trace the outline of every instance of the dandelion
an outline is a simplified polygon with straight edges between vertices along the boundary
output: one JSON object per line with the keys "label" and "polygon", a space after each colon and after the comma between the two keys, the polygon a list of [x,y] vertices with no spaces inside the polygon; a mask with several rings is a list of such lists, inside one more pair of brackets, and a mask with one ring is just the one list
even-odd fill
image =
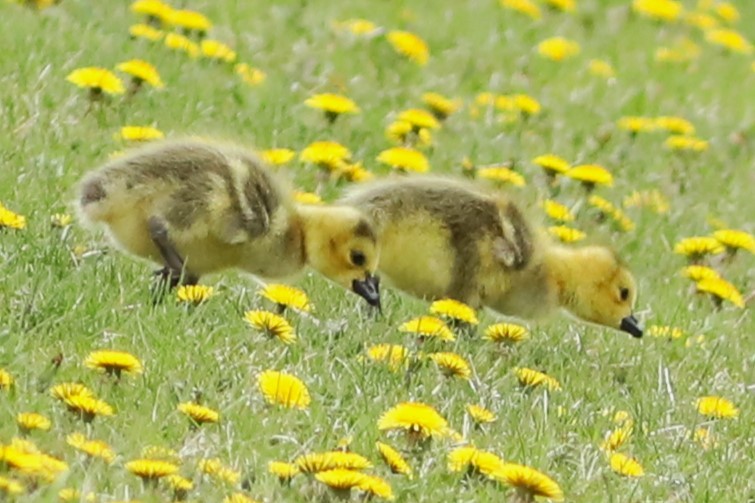
{"label": "dandelion", "polygon": [[657,130],[659,126],[654,118],[638,116],[626,116],[620,118],[617,122],[617,127],[622,130],[627,131],[633,135],[640,133],[652,132]]}
{"label": "dandelion", "polygon": [[311,401],[310,395],[306,386],[301,380],[294,376],[286,373],[270,370],[260,373],[258,379],[258,387],[268,403],[281,405],[282,407],[304,409],[308,408]]}
{"label": "dandelion", "polygon": [[713,16],[703,12],[686,12],[683,18],[684,23],[697,28],[703,31],[706,31],[711,29],[718,28],[720,24],[718,20]]}
{"label": "dandelion", "polygon": [[707,141],[697,138],[689,136],[675,135],[667,138],[664,142],[664,147],[670,150],[677,151],[702,152],[708,150],[709,144]]}
{"label": "dandelion", "polygon": [[15,480],[0,475],[0,494],[3,494],[9,497],[12,497],[18,495],[23,494],[24,488],[22,484]]}
{"label": "dandelion", "polygon": [[200,49],[201,53],[205,58],[217,61],[221,61],[227,63],[234,63],[237,58],[237,53],[230,47],[224,43],[217,40],[205,39],[200,42]]}
{"label": "dandelion", "polygon": [[10,373],[0,367],[0,390],[9,390],[13,386],[14,380]]}
{"label": "dandelion", "polygon": [[673,0],[634,0],[632,4],[632,9],[637,13],[643,16],[651,19],[669,22],[677,20],[683,14],[683,7],[680,2]]}
{"label": "dandelion", "polygon": [[693,124],[684,118],[675,116],[660,116],[653,119],[653,121],[657,128],[673,133],[677,135],[682,135],[686,136],[694,134],[695,128]]}
{"label": "dandelion", "polygon": [[395,498],[391,487],[386,480],[380,477],[372,475],[365,475],[364,477],[357,486],[358,489],[364,492],[367,499],[371,499],[373,497],[378,497],[387,500],[394,500]]}
{"label": "dandelion", "polygon": [[477,174],[479,178],[487,179],[492,181],[510,184],[517,187],[522,187],[526,185],[526,182],[523,176],[507,167],[502,167],[495,166],[493,167],[486,167],[478,169]]}
{"label": "dandelion", "polygon": [[542,372],[527,368],[515,368],[514,370],[518,380],[521,385],[527,387],[532,387],[543,386],[552,391],[557,391],[561,390],[561,385],[556,379]]}
{"label": "dandelion", "polygon": [[731,24],[737,23],[740,20],[741,16],[737,8],[734,4],[730,2],[725,1],[723,2],[719,2],[715,4],[714,9],[715,14],[724,21]]}
{"label": "dandelion", "polygon": [[226,497],[222,501],[222,503],[259,503],[259,502],[244,494],[240,492],[236,492]]}
{"label": "dandelion", "polygon": [[731,52],[749,55],[753,52],[753,45],[742,34],[735,30],[724,28],[714,29],[708,31],[705,36],[706,41],[710,43],[721,47]]}
{"label": "dandelion", "polygon": [[94,397],[94,392],[82,384],[76,383],[62,383],[52,387],[50,391],[52,396],[60,400],[64,401],[69,398],[76,396]]}
{"label": "dandelion", "polygon": [[110,416],[114,415],[114,410],[110,405],[103,401],[90,396],[78,395],[73,395],[62,400],[70,412],[77,414],[85,423],[89,423],[97,416]]}
{"label": "dandelion", "polygon": [[699,46],[690,39],[684,38],[673,47],[659,47],[655,53],[655,60],[659,62],[682,63],[686,63],[695,60],[700,56],[701,50]]}
{"label": "dandelion", "polygon": [[332,451],[305,454],[295,459],[294,463],[300,472],[311,474],[335,469],[362,470],[372,467],[371,463],[368,459],[361,455],[353,452]]}
{"label": "dandelion", "polygon": [[697,262],[707,255],[719,254],[724,252],[724,248],[719,241],[712,237],[704,237],[696,236],[683,239],[677,242],[674,247],[674,253],[686,256],[692,262]]}
{"label": "dandelion", "polygon": [[561,242],[568,243],[576,242],[585,239],[586,233],[578,229],[563,225],[558,226],[551,226],[547,228],[548,233],[552,236],[560,240]]}
{"label": "dandelion", "polygon": [[300,204],[311,205],[319,205],[323,204],[322,198],[317,194],[312,192],[300,191],[294,191],[293,196],[294,201]]}
{"label": "dandelion", "polygon": [[574,215],[568,207],[554,200],[548,199],[543,202],[542,206],[547,216],[553,220],[564,222],[570,222],[575,219]]}
{"label": "dandelion", "polygon": [[192,58],[197,58],[200,53],[200,49],[198,45],[187,37],[177,33],[168,33],[164,38],[164,42],[165,46],[171,49],[185,53]]}
{"label": "dandelion", "polygon": [[73,488],[62,488],[58,493],[58,497],[60,501],[67,502],[74,502],[78,503],[84,501],[88,503],[94,503],[96,500],[96,495],[92,492],[87,493],[84,495],[79,491]]}
{"label": "dandelion", "polygon": [[539,102],[531,96],[524,94],[515,94],[509,97],[514,110],[515,111],[522,113],[525,117],[532,116],[539,114],[542,108]]}
{"label": "dandelion", "polygon": [[616,452],[612,452],[609,459],[611,469],[618,474],[628,477],[640,477],[644,475],[644,470],[641,464],[636,460],[621,453]]}
{"label": "dandelion", "polygon": [[428,130],[440,128],[440,123],[436,117],[431,113],[422,109],[407,109],[398,114],[398,121],[409,123],[412,127],[414,132],[417,133],[422,129],[428,129]]}
{"label": "dandelion", "polygon": [[302,290],[289,285],[279,284],[268,284],[261,290],[260,295],[265,298],[276,304],[281,312],[286,308],[290,308],[306,312],[311,312],[311,306],[307,294]]}
{"label": "dandelion", "polygon": [[572,12],[576,11],[576,0],[545,0],[545,3],[550,7],[557,10],[565,12]]}
{"label": "dandelion", "polygon": [[631,231],[634,227],[634,223],[625,215],[623,211],[604,198],[596,195],[591,195],[588,199],[588,204],[593,207],[597,208],[601,213],[602,216],[608,216],[618,225],[619,229],[625,232]]}
{"label": "dandelion", "polygon": [[86,367],[103,371],[110,375],[114,375],[119,379],[122,372],[134,374],[141,373],[143,369],[140,361],[134,356],[129,353],[123,351],[107,350],[101,350],[90,353],[84,361]]}
{"label": "dandelion", "polygon": [[333,21],[333,28],[337,30],[346,31],[357,37],[370,37],[379,33],[380,29],[376,24],[371,21],[364,19],[350,19],[342,21]]}
{"label": "dandelion", "polygon": [[744,231],[732,229],[722,229],[714,232],[713,237],[726,247],[727,252],[732,255],[738,250],[741,249],[748,251],[755,254],[755,237],[751,234]]}
{"label": "dandelion", "polygon": [[98,99],[104,93],[112,95],[123,94],[125,91],[121,80],[109,70],[98,67],[85,67],[74,70],[65,79],[80,88],[89,89],[91,99]]}
{"label": "dandelion", "polygon": [[441,372],[447,377],[458,377],[462,379],[469,379],[471,375],[471,369],[469,364],[464,358],[457,354],[452,352],[439,352],[428,354],[429,358],[435,362]]}
{"label": "dandelion", "polygon": [[365,477],[363,473],[357,471],[346,469],[333,469],[316,473],[315,478],[338,493],[343,495],[348,494],[351,489],[358,487]]}
{"label": "dandelion", "polygon": [[633,426],[631,420],[625,424],[611,431],[607,434],[605,439],[600,446],[602,450],[610,452],[618,450],[622,446],[630,440],[633,430]]}
{"label": "dandelion", "polygon": [[234,67],[234,73],[240,76],[245,83],[251,86],[257,86],[261,84],[266,80],[267,76],[265,72],[246,63],[237,63]]}
{"label": "dandelion", "polygon": [[132,82],[132,89],[135,93],[145,82],[155,88],[164,88],[164,84],[161,79],[159,74],[155,67],[146,61],[138,59],[128,60],[117,65],[116,69],[131,76]]}
{"label": "dandelion", "polygon": [[437,120],[442,121],[457,111],[461,106],[460,100],[450,99],[439,93],[433,92],[427,92],[422,94],[421,98],[423,102],[430,110]]}
{"label": "dandelion", "polygon": [[275,148],[261,151],[259,154],[263,161],[272,166],[278,166],[287,164],[294,158],[296,154],[293,150],[285,148]]}
{"label": "dandelion", "polygon": [[149,141],[164,138],[164,133],[157,128],[146,126],[126,126],[121,128],[116,137],[126,141],[138,142],[143,141]]}
{"label": "dandelion", "polygon": [[729,419],[738,417],[739,411],[733,403],[725,398],[717,396],[705,396],[697,399],[696,404],[698,412],[703,415],[706,416],[719,419]]}
{"label": "dandelion", "polygon": [[341,178],[351,182],[361,182],[370,180],[375,177],[371,172],[364,168],[360,162],[355,163],[348,163],[344,164],[333,173],[337,178]]}
{"label": "dandelion", "polygon": [[301,151],[300,156],[301,160],[331,171],[335,171],[350,159],[351,153],[349,149],[339,143],[331,141],[318,141],[310,144]]}
{"label": "dandelion", "polygon": [[552,37],[540,42],[537,47],[538,52],[541,56],[554,61],[561,61],[577,55],[581,50],[579,45],[577,42],[561,37]]}
{"label": "dandelion", "polygon": [[591,59],[588,63],[588,70],[590,74],[594,76],[599,77],[606,79],[610,79],[615,78],[616,74],[614,67],[607,61],[599,59]]}
{"label": "dandelion", "polygon": [[467,404],[465,408],[466,410],[476,423],[481,424],[490,423],[495,421],[496,417],[494,413],[486,408],[480,405],[474,404]]}
{"label": "dandelion", "polygon": [[456,321],[465,323],[471,325],[475,325],[479,324],[475,310],[471,307],[459,301],[451,299],[441,299],[433,302],[430,306],[430,312],[435,315],[441,315]]}
{"label": "dandelion", "polygon": [[647,334],[653,337],[659,338],[674,339],[679,339],[684,335],[684,331],[680,328],[666,325],[652,325],[647,328]]}
{"label": "dandelion", "polygon": [[361,111],[354,101],[347,97],[342,95],[329,93],[318,94],[306,99],[305,104],[311,108],[323,111],[327,120],[332,124],[341,114],[356,114]]}
{"label": "dandelion", "polygon": [[183,413],[191,419],[195,424],[214,423],[218,423],[220,419],[219,413],[212,409],[193,402],[185,402],[178,405],[177,410]]}
{"label": "dandelion", "polygon": [[159,0],[137,0],[130,5],[130,10],[136,14],[141,14],[146,16],[149,23],[160,25],[168,21],[172,10],[171,6]]}
{"label": "dandelion", "polygon": [[[16,417],[16,422],[20,430],[24,433],[28,433],[34,430],[48,431],[51,427],[51,421],[46,417],[40,414],[31,412],[24,412],[18,414]],[[0,388],[2,388],[1,383]]]}
{"label": "dandelion", "polygon": [[545,172],[548,178],[551,183],[555,182],[555,177],[565,173],[571,169],[571,164],[562,158],[553,154],[545,154],[536,157],[532,160],[533,164],[540,166]]}
{"label": "dandelion", "polygon": [[369,347],[366,351],[368,360],[376,362],[386,363],[392,371],[396,371],[405,365],[408,355],[408,349],[405,347],[400,345],[386,344],[377,344]]}
{"label": "dandelion", "polygon": [[432,144],[432,136],[429,130],[422,128],[415,133],[415,130],[411,123],[404,121],[395,121],[386,128],[386,137],[390,140],[396,143],[408,146],[415,144],[420,147],[428,146]]}
{"label": "dandelion", "polygon": [[129,33],[132,38],[142,38],[154,42],[162,40],[165,35],[165,32],[152,26],[145,24],[134,24],[129,27]]}
{"label": "dandelion", "polygon": [[63,213],[56,213],[50,216],[50,222],[53,227],[61,228],[65,228],[71,225],[73,221],[73,217],[69,214]]}
{"label": "dandelion", "polygon": [[529,17],[534,20],[539,20],[541,17],[541,12],[536,3],[531,0],[499,0],[500,5],[504,8],[510,10],[520,13]]}
{"label": "dandelion", "polygon": [[394,147],[383,151],[378,155],[377,160],[382,163],[401,171],[410,171],[422,173],[427,172],[430,168],[427,158],[420,152],[407,147]]}
{"label": "dandelion", "polygon": [[682,276],[697,282],[703,279],[714,278],[720,278],[719,273],[715,270],[707,266],[697,265],[692,265],[682,268]]}
{"label": "dandelion", "polygon": [[400,325],[399,330],[403,332],[412,333],[416,334],[422,337],[426,337],[437,338],[444,341],[454,341],[455,337],[452,332],[442,320],[438,318],[430,316],[422,316],[412,319]]}
{"label": "dandelion", "polygon": [[241,476],[240,472],[228,466],[224,465],[219,458],[202,459],[198,465],[199,470],[204,473],[215,479],[234,486],[239,480]]}
{"label": "dandelion", "polygon": [[161,446],[149,445],[143,448],[141,452],[141,457],[148,459],[158,459],[168,461],[176,464],[180,464],[181,460],[178,454],[175,450]]}
{"label": "dandelion", "polygon": [[613,176],[609,171],[600,165],[590,164],[576,166],[568,170],[565,174],[565,176],[578,181],[589,191],[590,191],[597,185],[613,186]]}
{"label": "dandelion", "polygon": [[177,299],[181,302],[189,304],[198,305],[208,300],[214,293],[214,288],[204,285],[182,285],[177,288],[176,293]]}
{"label": "dandelion", "polygon": [[624,208],[641,207],[646,207],[658,214],[666,214],[670,209],[670,205],[668,200],[661,192],[656,189],[648,191],[633,191],[630,195],[625,197],[623,201]]}
{"label": "dandelion", "polygon": [[386,38],[397,53],[407,58],[421,66],[426,65],[429,59],[429,49],[425,41],[415,34],[407,31],[401,31],[395,30],[387,33]]}
{"label": "dandelion", "polygon": [[92,458],[100,458],[109,464],[113,462],[115,458],[115,454],[110,445],[103,441],[87,439],[82,433],[74,433],[66,436],[66,441],[70,446]]}
{"label": "dandelion", "polygon": [[212,26],[212,24],[208,18],[202,14],[198,12],[190,10],[171,10],[168,21],[173,26],[183,29],[184,33],[188,34],[195,33],[201,37],[205,35],[209,31]]}
{"label": "dandelion", "polygon": [[275,461],[268,462],[268,472],[276,476],[282,481],[288,481],[300,473],[301,473],[299,469],[295,464],[291,463]]}
{"label": "dandelion", "polygon": [[506,463],[492,474],[495,479],[500,480],[516,489],[517,492],[523,501],[534,501],[534,496],[541,496],[556,501],[562,501],[564,497],[562,490],[556,482],[546,475],[530,467],[522,465],[510,463]]}
{"label": "dandelion", "polygon": [[16,213],[10,210],[5,207],[0,202],[0,229],[7,228],[18,230],[23,230],[26,226],[26,220],[25,216]]}
{"label": "dandelion", "polygon": [[176,474],[180,468],[174,464],[166,461],[147,459],[136,459],[125,464],[125,468],[131,473],[141,478],[147,484],[155,484],[161,478]]}
{"label": "dandelion", "polygon": [[380,418],[378,422],[378,429],[382,431],[396,429],[405,430],[410,436],[422,439],[426,438],[443,436],[447,434],[448,425],[445,419],[432,407],[426,404],[417,402],[404,402],[397,405],[385,412]]}
{"label": "dandelion", "polygon": [[389,445],[378,441],[376,442],[376,446],[383,460],[390,469],[392,473],[397,474],[406,475],[409,479],[413,478],[413,471],[411,467],[401,454],[395,449]]}
{"label": "dandelion", "polygon": [[478,473],[493,478],[496,472],[500,470],[504,465],[504,461],[498,456],[490,452],[478,449],[474,447],[461,447],[453,450],[449,453],[447,459],[449,471],[456,472],[465,471],[469,473]]}
{"label": "dandelion", "polygon": [[173,491],[174,497],[174,501],[181,501],[186,499],[188,492],[192,490],[194,486],[192,481],[178,474],[174,474],[166,477],[165,479],[168,485]]}
{"label": "dandelion", "polygon": [[269,338],[276,338],[285,344],[291,344],[296,342],[296,335],[293,328],[286,319],[279,315],[268,311],[255,310],[253,311],[247,311],[244,316],[246,321],[252,326],[258,330],[264,332]]}
{"label": "dandelion", "polygon": [[744,300],[741,294],[734,285],[720,277],[718,278],[705,278],[696,282],[696,288],[698,292],[707,293],[711,295],[717,307],[720,307],[721,303],[725,300],[729,301],[737,307],[742,309],[746,306]]}

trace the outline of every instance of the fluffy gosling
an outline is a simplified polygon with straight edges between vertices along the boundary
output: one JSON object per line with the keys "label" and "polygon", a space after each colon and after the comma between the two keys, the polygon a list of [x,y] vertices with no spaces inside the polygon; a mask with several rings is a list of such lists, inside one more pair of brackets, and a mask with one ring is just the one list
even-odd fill
{"label": "fluffy gosling", "polygon": [[463,181],[434,177],[406,177],[361,184],[345,194],[339,203],[357,207],[371,216],[377,232],[380,249],[379,272],[396,287],[417,297],[429,299],[452,298],[476,307],[486,306],[504,314],[532,319],[560,307],[582,320],[624,331],[641,338],[643,332],[632,312],[637,290],[633,276],[612,251],[603,247],[570,248],[553,243],[541,231],[536,231],[517,205],[503,195]]}
{"label": "fluffy gosling", "polygon": [[378,260],[376,235],[368,219],[358,210],[343,206],[307,206],[294,203],[290,191],[249,152],[238,146],[187,139],[152,143],[109,162],[85,176],[78,186],[78,209],[85,222],[104,225],[114,244],[130,254],[150,260],[165,266],[157,273],[172,286],[196,283],[202,275],[230,268],[237,268],[266,279],[284,278],[293,275],[308,265],[336,283],[359,294],[372,305],[379,306],[378,280],[373,276]]}

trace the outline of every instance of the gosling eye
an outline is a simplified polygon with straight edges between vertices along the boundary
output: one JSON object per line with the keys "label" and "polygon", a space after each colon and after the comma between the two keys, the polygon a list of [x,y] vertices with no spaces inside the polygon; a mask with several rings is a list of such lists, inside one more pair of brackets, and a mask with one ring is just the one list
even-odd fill
{"label": "gosling eye", "polygon": [[366,258],[363,252],[357,250],[353,250],[350,254],[350,259],[353,264],[358,267],[364,266],[366,262]]}
{"label": "gosling eye", "polygon": [[625,287],[621,287],[623,288],[620,288],[620,297],[622,301],[627,301],[629,297],[629,289]]}

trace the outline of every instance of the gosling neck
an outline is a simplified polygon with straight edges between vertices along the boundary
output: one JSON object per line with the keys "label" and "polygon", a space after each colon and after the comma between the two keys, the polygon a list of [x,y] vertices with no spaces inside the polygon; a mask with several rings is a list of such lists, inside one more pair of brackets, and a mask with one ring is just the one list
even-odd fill
{"label": "gosling neck", "polygon": [[578,292],[577,276],[573,273],[574,264],[579,261],[580,250],[569,248],[559,245],[551,245],[546,251],[544,257],[544,264],[548,272],[548,292],[550,297],[556,299],[559,307],[564,308],[571,311],[577,302]]}
{"label": "gosling neck", "polygon": [[304,263],[309,263],[312,251],[320,248],[322,244],[322,236],[316,230],[323,228],[323,223],[327,222],[331,210],[326,206],[317,206],[313,205],[297,204],[295,207],[295,212],[297,216],[297,227],[302,258]]}

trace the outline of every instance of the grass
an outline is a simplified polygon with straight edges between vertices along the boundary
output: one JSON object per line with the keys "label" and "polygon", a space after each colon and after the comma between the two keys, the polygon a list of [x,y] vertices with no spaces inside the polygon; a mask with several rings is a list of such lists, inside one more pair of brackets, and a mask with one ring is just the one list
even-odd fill
{"label": "grass", "polygon": [[[413,400],[432,404],[466,439],[509,460],[535,467],[558,481],[568,501],[746,501],[753,498],[753,321],[750,308],[717,308],[678,274],[685,260],[671,251],[680,238],[711,233],[711,217],[752,232],[755,205],[751,196],[755,108],[747,94],[755,82],[750,58],[705,43],[702,32],[683,23],[665,24],[633,15],[627,1],[580,0],[577,14],[547,12],[538,23],[501,8],[492,0],[401,2],[195,1],[187,5],[214,20],[213,36],[234,46],[241,60],[267,71],[268,79],[256,88],[245,84],[225,65],[189,58],[157,44],[128,39],[128,25],[136,20],[125,2],[67,1],[41,12],[8,3],[0,3],[1,62],[0,202],[28,219],[23,231],[0,229],[0,366],[15,378],[15,386],[0,393],[0,445],[18,434],[13,419],[21,411],[39,411],[52,419],[53,430],[30,435],[40,448],[67,461],[70,470],[50,484],[28,485],[23,501],[54,501],[63,486],[96,492],[99,500],[166,501],[166,490],[146,488],[123,467],[149,444],[178,450],[184,475],[196,479],[191,501],[217,501],[241,487],[215,483],[197,474],[198,459],[216,457],[240,471],[244,492],[262,501],[327,501],[329,493],[302,475],[286,487],[266,471],[268,462],[335,447],[341,438],[352,437],[351,449],[367,455],[392,486],[398,501],[499,501],[514,494],[504,485],[447,472],[445,459],[452,442],[434,440],[426,450],[407,454],[417,475],[413,480],[391,475],[379,459],[374,444],[379,439],[405,450],[406,442],[377,431],[379,415],[399,402]],[[392,114],[420,104],[420,94],[431,90],[462,99],[466,105],[434,137],[435,146],[427,152],[434,172],[461,174],[465,155],[478,164],[512,161],[527,180],[526,188],[510,189],[537,214],[536,201],[549,193],[541,174],[528,160],[550,151],[577,162],[601,163],[613,172],[616,185],[596,192],[617,204],[634,190],[658,189],[670,199],[671,210],[662,216],[646,209],[629,209],[637,228],[616,234],[582,208],[575,225],[619,250],[640,281],[639,315],[645,323],[680,327],[684,337],[631,339],[626,334],[585,326],[559,315],[530,325],[531,339],[506,352],[481,338],[482,328],[501,319],[495,312],[480,313],[482,327],[452,343],[424,343],[421,351],[453,350],[467,358],[475,369],[470,381],[443,378],[432,362],[398,373],[360,359],[366,345],[382,342],[417,345],[396,327],[428,310],[426,303],[385,288],[384,317],[372,318],[357,298],[308,273],[294,282],[308,293],[316,311],[309,317],[286,312],[300,339],[289,348],[252,332],[242,319],[245,310],[270,307],[249,278],[229,273],[205,279],[217,292],[206,304],[191,309],[171,301],[152,307],[148,297],[149,266],[111,250],[103,237],[74,225],[66,230],[50,227],[50,214],[70,211],[75,181],[123,146],[112,137],[122,125],[154,125],[170,136],[197,134],[231,139],[260,148],[287,147],[299,150],[318,138],[341,141],[376,175],[388,173],[373,160],[389,144],[382,133]],[[167,87],[90,106],[85,93],[64,80],[73,69],[94,64],[110,68],[136,56],[156,65]],[[633,140],[614,125],[624,115],[678,115],[690,120],[711,148],[698,155],[664,150],[662,133],[642,134]],[[336,35],[330,21],[363,16],[389,29],[406,28],[422,36],[430,46],[430,63],[422,68],[396,55],[382,37],[364,40]],[[81,380],[116,408],[116,414],[84,426],[47,393],[51,383]],[[307,412],[267,406],[256,387],[256,376],[265,369],[286,370],[303,379],[313,397]],[[617,410],[627,410],[636,423],[631,441],[619,450],[641,461],[647,475],[636,480],[613,474],[599,446]],[[482,91],[531,94],[542,103],[542,114],[506,126],[493,113],[470,118],[475,96]],[[144,375],[115,382],[82,366],[88,352],[103,348],[123,349],[138,356],[145,367]],[[341,91],[356,101],[363,113],[340,119],[332,126],[302,103],[313,93]],[[78,430],[109,443],[118,456],[112,465],[84,459],[66,444],[64,436]],[[557,34],[578,41],[583,49],[577,57],[558,63],[539,58],[534,48],[540,40]],[[653,52],[685,35],[700,45],[700,57],[687,64],[656,63]],[[753,290],[753,256],[740,252],[733,262],[712,261],[745,295]],[[724,395],[741,409],[737,420],[712,420],[696,413],[695,400],[704,395]],[[522,390],[512,371],[518,366],[542,369],[561,381],[562,391]],[[193,398],[221,412],[221,423],[193,428],[175,407]],[[316,189],[316,171],[295,161],[282,171],[304,189]],[[482,403],[498,415],[494,423],[476,429],[463,409],[467,403]],[[590,58],[604,58],[615,66],[617,78],[606,81],[585,71]],[[742,1],[739,32],[755,38],[755,4]],[[555,199],[578,208],[584,192],[565,182]],[[718,444],[707,450],[689,438],[689,431],[708,426]],[[323,189],[325,199],[334,198],[344,185],[330,181]],[[77,246],[96,252],[77,259]],[[63,357],[57,371],[50,360]]]}

